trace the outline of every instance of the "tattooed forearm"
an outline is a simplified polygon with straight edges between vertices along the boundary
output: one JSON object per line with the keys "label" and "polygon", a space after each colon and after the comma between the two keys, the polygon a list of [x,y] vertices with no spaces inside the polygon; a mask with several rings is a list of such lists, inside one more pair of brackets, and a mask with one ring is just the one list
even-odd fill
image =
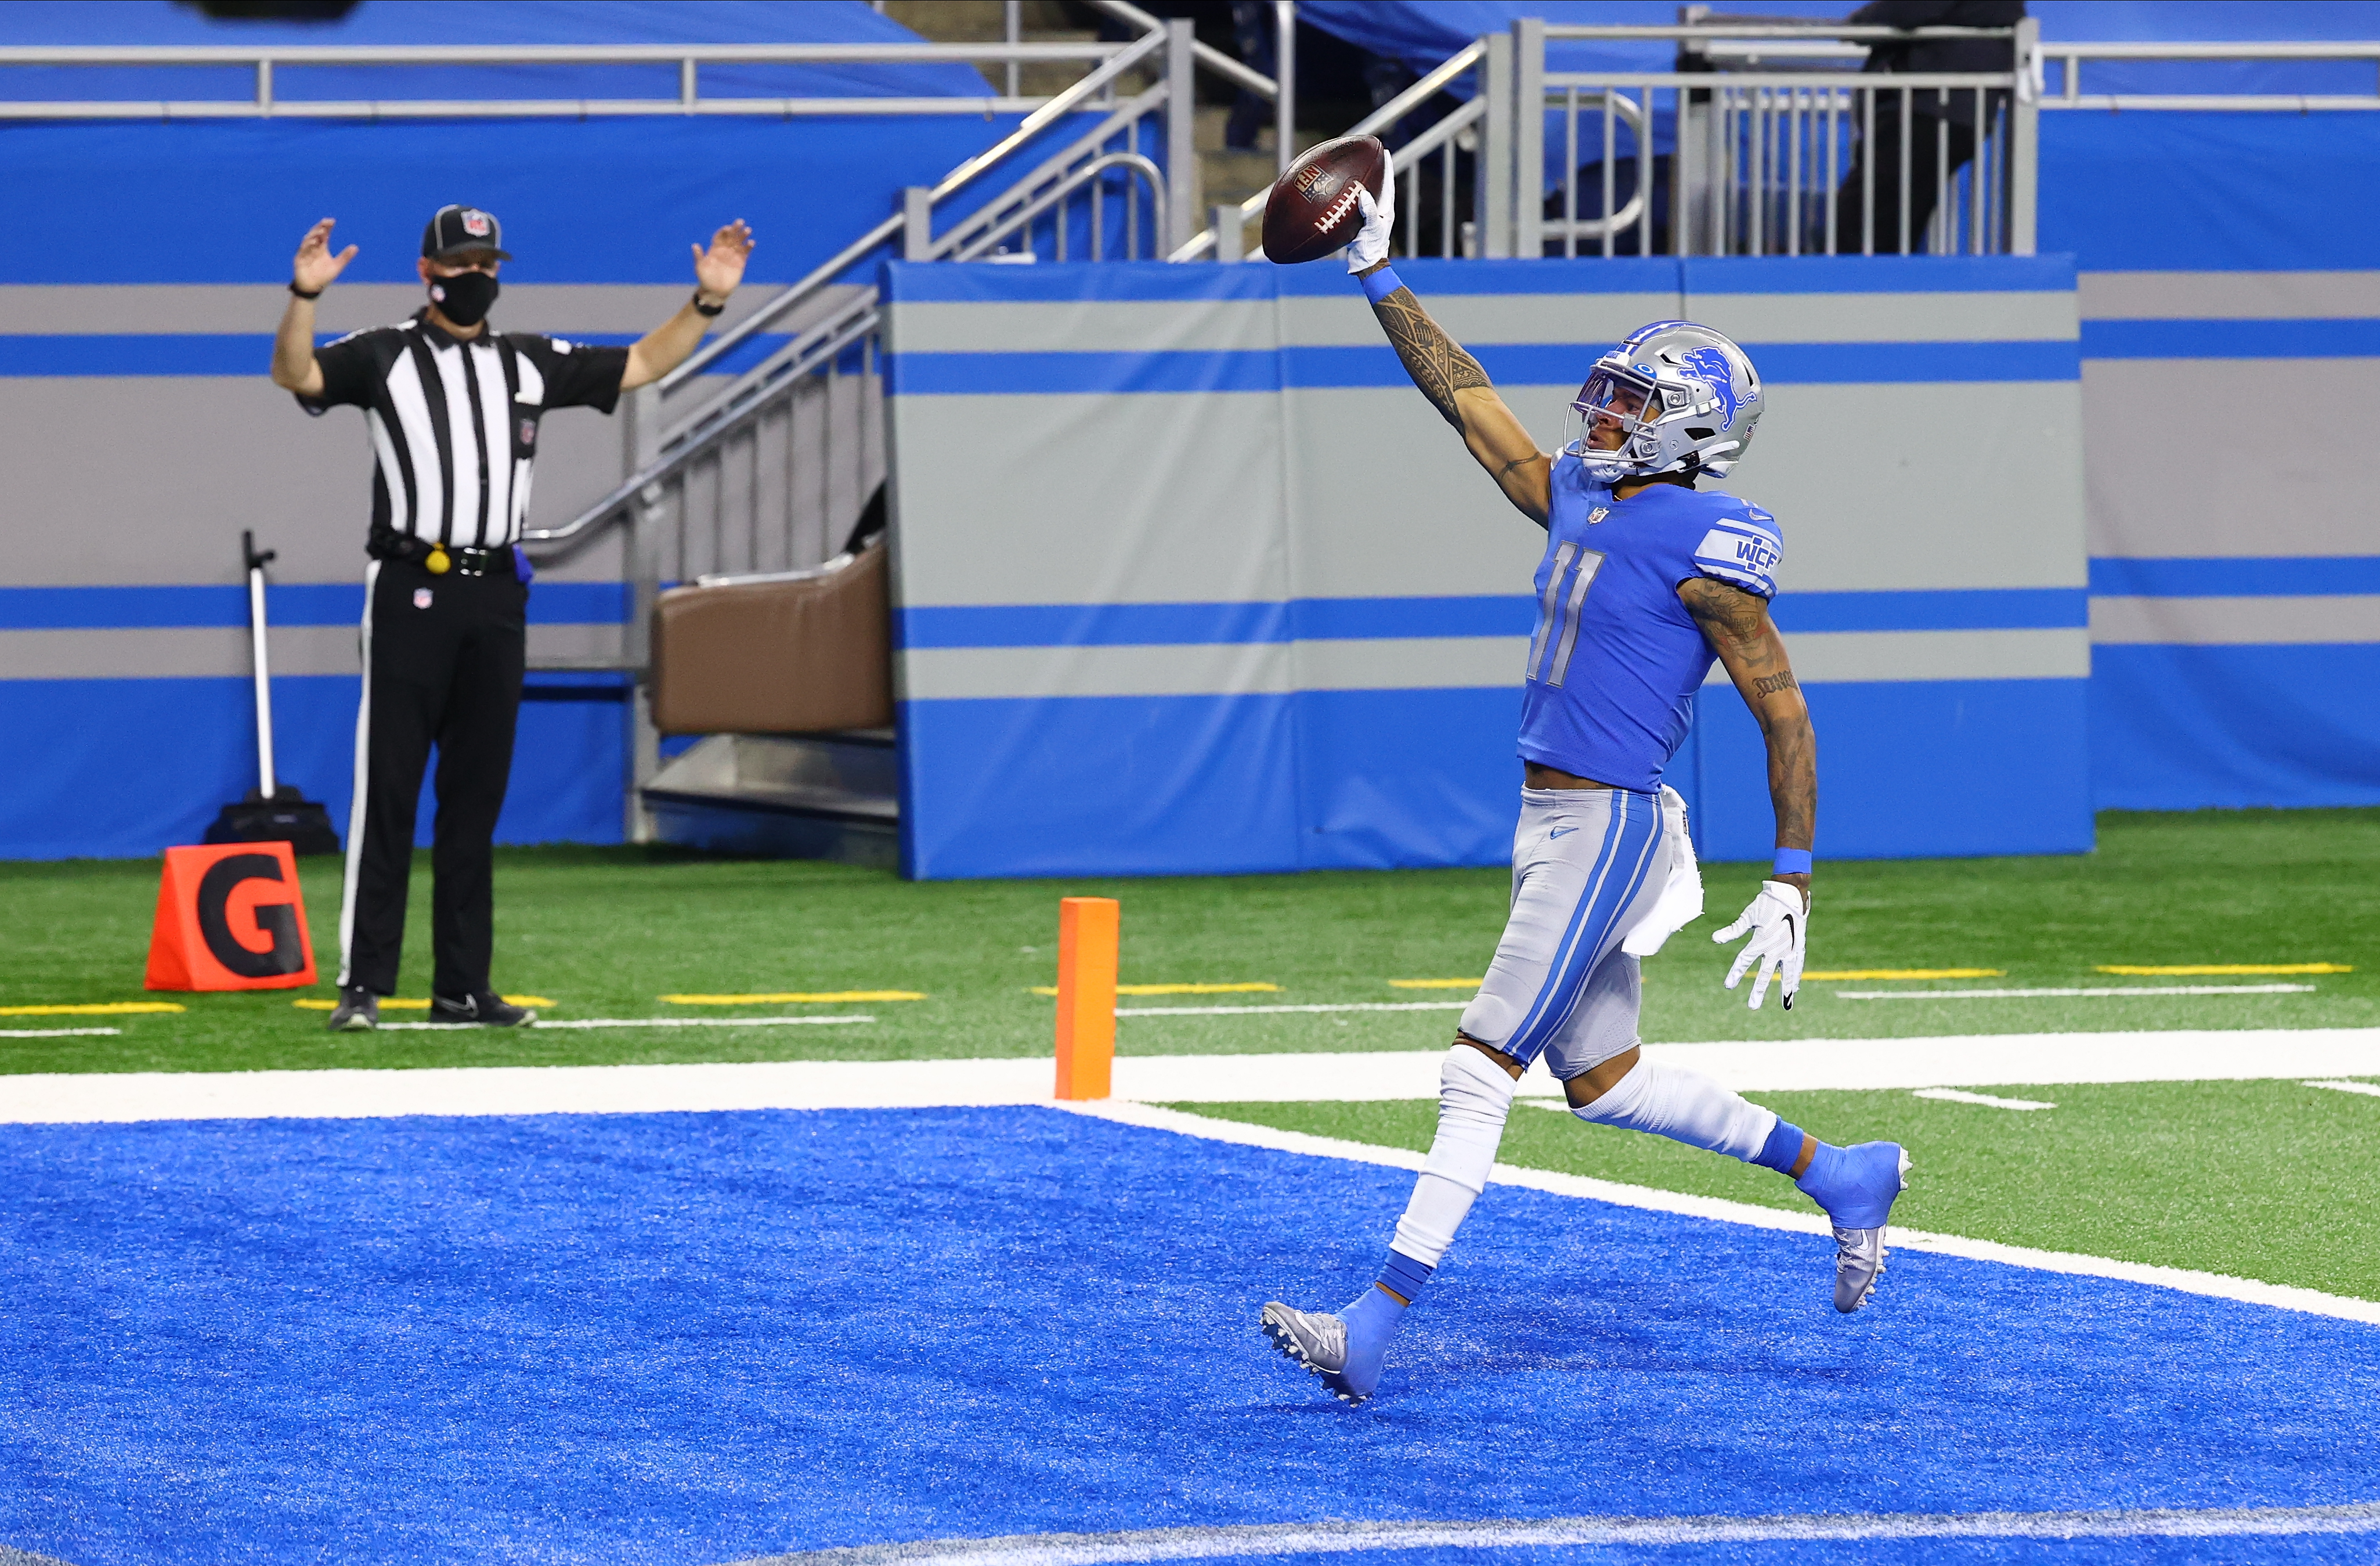
{"label": "tattooed forearm", "polygon": [[1764,697],[1786,690],[1798,688],[1795,677],[1790,670],[1771,675],[1757,677],[1753,682],[1755,692]]}
{"label": "tattooed forearm", "polygon": [[1375,305],[1375,313],[1415,385],[1449,422],[1459,431],[1464,426],[1455,403],[1455,394],[1463,389],[1490,386],[1490,381],[1475,359],[1432,321],[1410,289],[1401,287]]}

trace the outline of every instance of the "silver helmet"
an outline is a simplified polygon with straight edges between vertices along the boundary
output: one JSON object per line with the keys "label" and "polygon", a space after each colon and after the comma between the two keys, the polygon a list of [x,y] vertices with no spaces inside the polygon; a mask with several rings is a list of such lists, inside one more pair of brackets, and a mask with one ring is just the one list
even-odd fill
{"label": "silver helmet", "polygon": [[1590,477],[1604,483],[1672,471],[1727,474],[1747,448],[1763,407],[1759,379],[1746,354],[1728,337],[1696,322],[1670,320],[1645,325],[1597,360],[1572,406],[1574,436],[1564,451],[1580,458]]}

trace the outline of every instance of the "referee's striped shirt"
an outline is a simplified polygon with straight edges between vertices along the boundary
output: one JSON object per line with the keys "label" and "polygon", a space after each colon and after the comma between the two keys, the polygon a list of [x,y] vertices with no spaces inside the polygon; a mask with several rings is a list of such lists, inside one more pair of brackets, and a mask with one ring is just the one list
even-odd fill
{"label": "referee's striped shirt", "polygon": [[323,390],[297,399],[312,415],[339,405],[363,407],[375,459],[371,529],[375,541],[393,534],[455,548],[493,549],[517,541],[526,522],[540,417],[551,408],[586,405],[609,414],[616,405],[629,354],[624,346],[593,346],[540,334],[483,333],[465,343],[428,321],[426,310],[405,322],[356,332],[317,350]]}

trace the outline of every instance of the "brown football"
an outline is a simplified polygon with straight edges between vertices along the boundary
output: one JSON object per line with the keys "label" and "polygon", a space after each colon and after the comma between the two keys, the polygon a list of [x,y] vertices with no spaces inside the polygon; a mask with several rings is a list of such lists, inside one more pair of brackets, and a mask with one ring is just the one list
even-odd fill
{"label": "brown football", "polygon": [[1262,243],[1266,258],[1281,264],[1294,264],[1319,259],[1352,242],[1361,226],[1362,217],[1354,193],[1358,183],[1381,200],[1386,160],[1382,143],[1374,136],[1340,138],[1316,146],[1298,159],[1273,185],[1263,216]]}

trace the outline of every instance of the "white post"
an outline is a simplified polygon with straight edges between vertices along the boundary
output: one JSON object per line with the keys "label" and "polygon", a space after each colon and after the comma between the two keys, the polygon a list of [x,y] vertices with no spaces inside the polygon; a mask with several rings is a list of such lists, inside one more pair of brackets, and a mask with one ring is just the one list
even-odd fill
{"label": "white post", "polygon": [[2039,19],[2028,17],[2018,21],[2014,46],[2016,83],[2010,109],[2009,157],[2009,253],[2028,256],[2036,253],[2037,237],[2039,76]]}
{"label": "white post", "polygon": [[274,747],[272,724],[266,626],[265,579],[262,565],[251,565],[249,576],[251,619],[252,654],[261,797],[269,803],[274,796],[277,785],[273,758]]}
{"label": "white post", "polygon": [[[623,566],[628,589],[627,618],[622,631],[622,659],[629,676],[624,758],[624,839],[631,844],[651,842],[655,835],[653,819],[643,805],[641,792],[658,770],[658,734],[651,722],[650,678],[651,674],[650,623],[659,587],[662,494],[656,485],[649,488],[633,502],[623,530]],[[662,401],[659,385],[647,384],[623,399],[625,478],[643,469],[659,456],[662,420]]]}
{"label": "white post", "polygon": [[[1162,242],[1154,248],[1154,254],[1161,258],[1190,238],[1196,231],[1196,214],[1200,201],[1200,166],[1196,141],[1195,32],[1192,20],[1176,17],[1166,21],[1166,211],[1160,215],[1164,227]],[[1137,200],[1127,183],[1127,200]]]}
{"label": "white post", "polygon": [[[1003,0],[1005,42],[1013,47],[1020,42],[1022,0]],[[1013,99],[1020,95],[1019,62],[1013,58],[1007,62],[1005,74],[1007,96]]]}
{"label": "white post", "polygon": [[[1514,104],[1512,156],[1513,171],[1513,255],[1534,260],[1544,255],[1542,238],[1545,133],[1545,20],[1541,18],[1522,18],[1512,22]],[[1643,158],[1645,167],[1649,169],[1649,158]]]}
{"label": "white post", "polygon": [[931,190],[925,187],[910,187],[904,189],[904,260],[914,262],[933,260],[931,225],[932,205]]}
{"label": "white post", "polygon": [[1275,0],[1274,16],[1276,37],[1276,80],[1277,173],[1286,173],[1295,157],[1295,0]]}
{"label": "white post", "polygon": [[1220,263],[1239,262],[1245,259],[1245,240],[1242,216],[1238,203],[1218,203],[1210,207],[1210,226],[1215,236],[1214,260]]}
{"label": "white post", "polygon": [[1512,253],[1512,145],[1514,134],[1513,38],[1511,32],[1488,34],[1483,40],[1484,55],[1480,68],[1480,97],[1485,108],[1478,124],[1475,177],[1478,256],[1485,259],[1509,258]]}

